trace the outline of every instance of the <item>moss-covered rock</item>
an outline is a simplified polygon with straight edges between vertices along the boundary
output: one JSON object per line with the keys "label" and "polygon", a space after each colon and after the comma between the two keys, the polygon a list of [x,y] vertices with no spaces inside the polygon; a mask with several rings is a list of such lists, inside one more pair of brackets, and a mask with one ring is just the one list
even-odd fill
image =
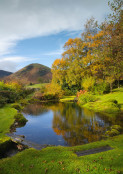
{"label": "moss-covered rock", "polygon": [[26,124],[27,120],[21,113],[17,113],[15,116],[15,119],[17,123],[18,121],[18,125],[21,126]]}
{"label": "moss-covered rock", "polygon": [[20,105],[21,104],[15,103],[13,105],[12,103],[12,108],[14,108],[19,111],[20,111],[24,108]]}
{"label": "moss-covered rock", "polygon": [[20,104],[23,106],[25,106],[29,104],[29,102],[28,101],[23,99],[24,100],[20,100]]}
{"label": "moss-covered rock", "polygon": [[120,134],[120,132],[119,131],[115,129],[111,129],[111,131],[107,131],[105,132],[105,136],[110,137],[115,136]]}
{"label": "moss-covered rock", "polygon": [[119,125],[114,125],[110,128],[113,129],[114,129],[120,132],[122,129],[123,128]]}

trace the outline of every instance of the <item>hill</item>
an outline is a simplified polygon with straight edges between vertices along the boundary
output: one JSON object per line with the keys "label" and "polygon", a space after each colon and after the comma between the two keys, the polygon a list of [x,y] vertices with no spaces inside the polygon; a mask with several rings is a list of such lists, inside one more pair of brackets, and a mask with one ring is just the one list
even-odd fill
{"label": "hill", "polygon": [[0,78],[2,78],[8,76],[12,74],[12,72],[4,71],[5,70],[0,70]]}
{"label": "hill", "polygon": [[40,82],[41,83],[46,83],[51,81],[52,77],[51,69],[49,67],[39,64],[35,63],[37,64],[31,64],[25,67],[9,76],[4,78],[5,81],[17,81],[24,84],[28,84],[32,83],[35,84]]}

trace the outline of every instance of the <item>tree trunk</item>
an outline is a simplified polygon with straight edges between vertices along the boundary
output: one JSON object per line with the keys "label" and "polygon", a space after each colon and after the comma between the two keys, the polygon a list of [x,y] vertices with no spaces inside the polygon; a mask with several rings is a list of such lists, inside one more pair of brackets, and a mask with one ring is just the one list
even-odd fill
{"label": "tree trunk", "polygon": [[120,81],[118,77],[118,89],[120,87],[119,82]]}
{"label": "tree trunk", "polygon": [[112,94],[112,83],[110,83],[110,91]]}

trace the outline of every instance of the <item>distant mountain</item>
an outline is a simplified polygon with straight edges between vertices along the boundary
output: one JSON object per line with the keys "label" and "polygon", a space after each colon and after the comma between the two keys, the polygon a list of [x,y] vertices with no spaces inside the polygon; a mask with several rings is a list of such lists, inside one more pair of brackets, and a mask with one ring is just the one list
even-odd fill
{"label": "distant mountain", "polygon": [[5,81],[16,81],[20,82],[24,84],[28,84],[33,83],[33,84],[40,83],[46,83],[51,81],[52,77],[51,69],[49,67],[39,64],[35,63],[37,64],[31,64],[25,67],[9,76],[4,78]]}
{"label": "distant mountain", "polygon": [[4,71],[5,70],[0,70],[0,78],[2,78],[8,76],[12,74],[12,72]]}

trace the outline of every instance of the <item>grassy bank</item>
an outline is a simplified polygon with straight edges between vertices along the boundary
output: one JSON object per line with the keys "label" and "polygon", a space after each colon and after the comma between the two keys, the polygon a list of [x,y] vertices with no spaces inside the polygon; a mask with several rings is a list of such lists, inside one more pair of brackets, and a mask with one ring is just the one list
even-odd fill
{"label": "grassy bank", "polygon": [[[97,112],[109,113],[114,114],[120,111],[123,111],[123,88],[116,88],[118,89],[114,89],[112,93],[100,95],[94,95],[94,96],[96,99],[97,100],[93,102],[89,102],[85,104],[78,103],[81,105],[79,106],[85,107],[91,110],[93,110]],[[76,96],[65,96],[59,101],[64,102],[73,101]],[[113,104],[113,100],[115,100],[119,103],[118,104],[117,106],[114,102]]]}
{"label": "grassy bank", "polygon": [[6,135],[5,135],[8,131],[9,133],[10,127],[14,122],[15,118],[14,120],[14,117],[17,112],[17,110],[13,108],[12,109],[10,105],[6,105],[5,107],[1,108],[0,109],[0,143],[2,143],[9,139]]}
{"label": "grassy bank", "polygon": [[[109,140],[104,141],[104,140],[80,146],[68,147],[64,147],[60,146],[56,147],[49,147],[39,151],[33,149],[23,150],[25,151],[19,153],[13,157],[11,158],[4,159],[0,161],[0,174],[10,174],[14,173],[19,174],[34,174],[36,173],[41,174],[45,173],[54,174],[58,172],[60,174],[64,173],[67,174],[73,174],[80,173],[84,174],[87,173],[98,174],[111,173],[113,174],[122,173],[123,171],[122,163],[123,159],[123,135],[121,135],[116,137],[108,139]],[[108,151],[90,155],[79,157],[73,152],[78,151],[80,151],[94,148],[104,146],[104,145],[108,145],[112,147],[114,149]]]}
{"label": "grassy bank", "polygon": [[76,96],[63,96],[63,97],[61,100],[60,98],[60,102],[63,102],[74,101],[74,100]]}
{"label": "grassy bank", "polygon": [[[92,102],[90,102],[83,105],[83,107],[85,107],[89,109],[91,109],[97,112],[102,112],[109,113],[113,114],[119,111],[119,107],[122,112],[123,110],[123,88],[118,88],[114,90],[113,91],[113,92],[108,94],[100,95],[96,96],[97,100],[98,101]],[[118,105],[112,102],[114,100],[116,100],[118,103]]]}

